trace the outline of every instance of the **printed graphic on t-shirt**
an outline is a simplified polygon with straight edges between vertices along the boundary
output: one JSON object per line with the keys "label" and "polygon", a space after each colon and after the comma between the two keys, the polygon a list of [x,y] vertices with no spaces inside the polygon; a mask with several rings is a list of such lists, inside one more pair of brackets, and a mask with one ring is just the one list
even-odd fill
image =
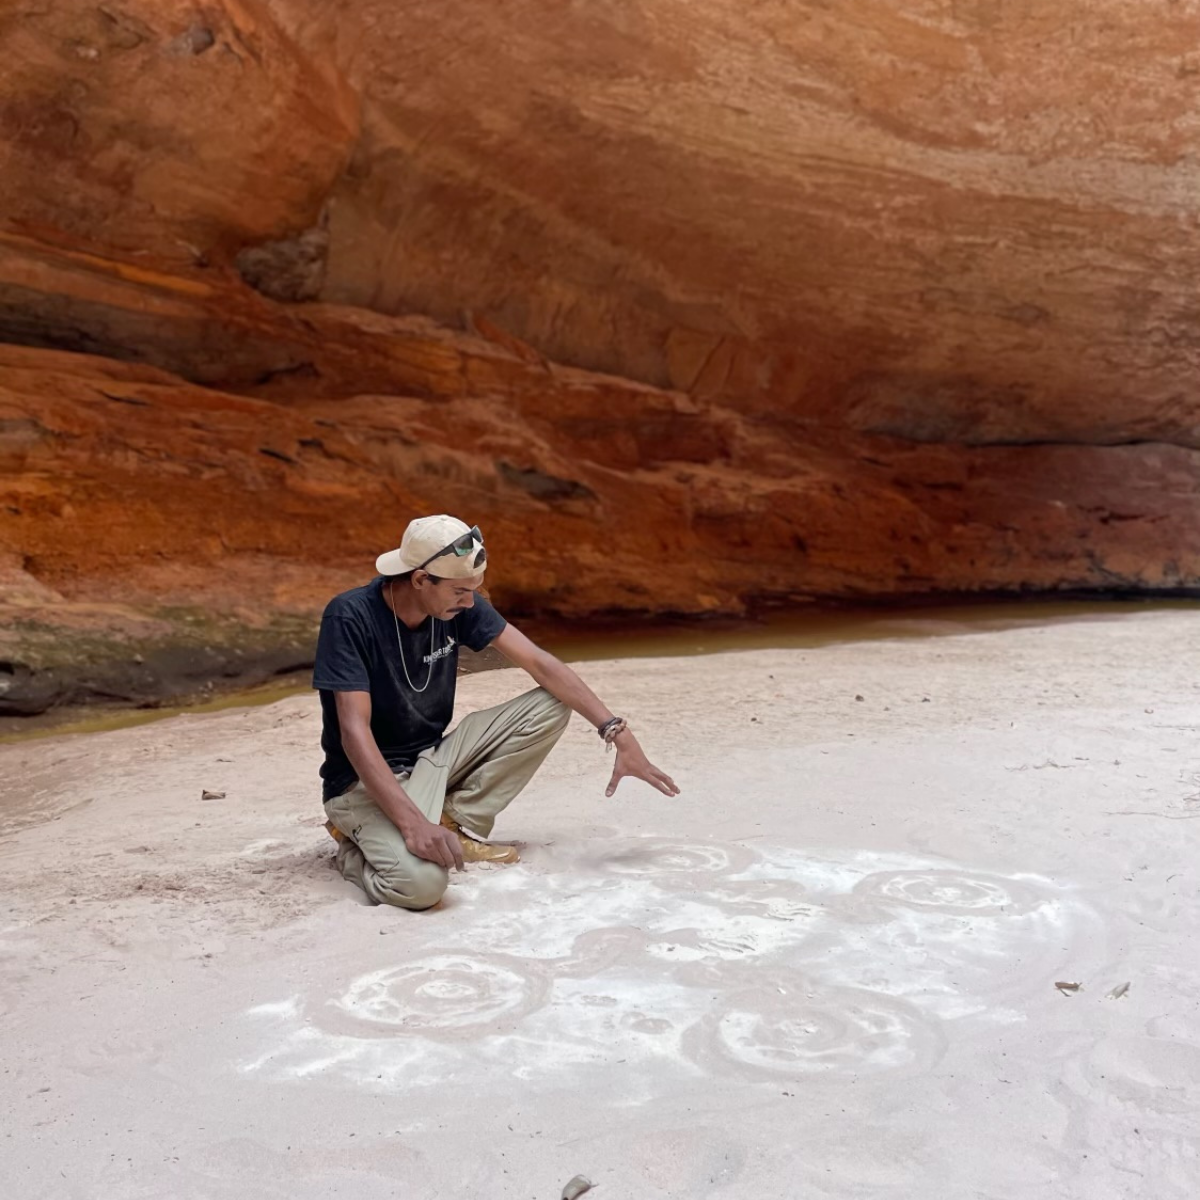
{"label": "printed graphic on t-shirt", "polygon": [[424,656],[422,662],[429,665],[451,653],[456,643],[454,637],[448,636],[445,645]]}

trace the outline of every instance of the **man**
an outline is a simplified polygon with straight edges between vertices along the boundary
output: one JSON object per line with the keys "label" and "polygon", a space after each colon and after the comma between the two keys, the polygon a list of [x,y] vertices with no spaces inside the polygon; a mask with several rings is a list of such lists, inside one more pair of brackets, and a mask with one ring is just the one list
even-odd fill
{"label": "man", "polygon": [[[337,866],[374,901],[417,910],[436,906],[446,890],[449,868],[463,869],[465,861],[516,862],[515,849],[477,841],[490,835],[496,817],[530,780],[565,729],[571,709],[590,721],[617,756],[606,794],[611,796],[623,777],[641,778],[668,796],[679,794],[673,781],[649,761],[623,719],[613,715],[572,669],[533,643],[478,594],[488,562],[481,532],[453,517],[441,514],[411,521],[398,548],[377,558],[378,578],[331,600],[323,616],[312,685],[320,691],[323,719],[323,798],[330,832],[338,842]],[[453,714],[459,645],[478,651],[492,644],[540,686],[505,704],[468,715],[448,737],[444,734]]]}

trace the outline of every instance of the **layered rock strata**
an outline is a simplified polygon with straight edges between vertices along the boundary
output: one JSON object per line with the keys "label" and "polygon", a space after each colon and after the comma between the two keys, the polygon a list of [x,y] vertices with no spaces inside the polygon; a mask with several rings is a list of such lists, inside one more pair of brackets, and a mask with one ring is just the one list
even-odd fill
{"label": "layered rock strata", "polygon": [[[228,644],[230,620],[264,648],[279,648],[278,623],[311,618],[329,593],[369,574],[373,556],[395,540],[411,513],[456,511],[484,525],[494,565],[489,580],[495,600],[511,611],[576,618],[604,612],[710,614],[812,600],[955,593],[1179,589],[1200,580],[1200,496],[1196,450],[1158,443],[1120,446],[953,446],[835,430],[785,417],[740,413],[721,404],[549,363],[509,338],[467,337],[429,323],[325,305],[279,306],[230,279],[223,287],[175,277],[131,281],[118,264],[14,250],[10,243],[0,279],[23,269],[26,288],[48,270],[64,328],[103,316],[109,329],[145,323],[143,358],[182,363],[197,380],[222,361],[239,390],[203,386],[154,365],[48,348],[0,346],[0,539],[8,662],[44,664],[47,644],[76,646],[98,638],[97,656],[120,657],[143,645]],[[292,622],[283,641],[307,651]]]}
{"label": "layered rock strata", "polygon": [[[1039,6],[885,1],[831,8],[814,0],[625,2],[610,6],[288,0],[17,2],[0,15],[5,74],[0,99],[0,550],[9,686],[59,656],[157,654],[181,643],[258,656],[305,640],[322,598],[362,574],[414,511],[457,510],[487,527],[496,598],[512,610],[577,617],[603,612],[708,614],[811,599],[996,592],[1189,590],[1200,582],[1195,216],[1200,13],[1188,2],[1152,13],[1112,0]],[[248,649],[232,631],[259,626],[263,636]]]}

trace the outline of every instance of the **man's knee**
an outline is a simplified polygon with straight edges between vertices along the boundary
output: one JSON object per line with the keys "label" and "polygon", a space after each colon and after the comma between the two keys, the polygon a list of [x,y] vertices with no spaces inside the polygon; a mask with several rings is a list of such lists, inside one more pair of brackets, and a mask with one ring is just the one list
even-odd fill
{"label": "man's knee", "polygon": [[549,731],[560,735],[564,730],[569,722],[571,711],[565,704],[543,688],[539,688],[534,692],[538,699],[538,714],[539,722]]}
{"label": "man's knee", "polygon": [[443,897],[448,885],[448,870],[433,863],[422,861],[406,868],[402,875],[398,872],[393,875],[380,871],[378,878],[380,898],[386,903],[411,910],[423,910],[436,906]]}

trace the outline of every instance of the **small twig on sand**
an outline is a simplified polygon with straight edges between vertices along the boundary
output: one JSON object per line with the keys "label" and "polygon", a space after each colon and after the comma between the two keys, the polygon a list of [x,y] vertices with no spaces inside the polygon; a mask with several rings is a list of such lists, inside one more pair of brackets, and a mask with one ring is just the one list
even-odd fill
{"label": "small twig on sand", "polygon": [[1106,811],[1103,815],[1132,815],[1154,817],[1173,820],[1187,820],[1200,818],[1200,813],[1172,815],[1167,813],[1131,810],[1122,810],[1118,811]]}

